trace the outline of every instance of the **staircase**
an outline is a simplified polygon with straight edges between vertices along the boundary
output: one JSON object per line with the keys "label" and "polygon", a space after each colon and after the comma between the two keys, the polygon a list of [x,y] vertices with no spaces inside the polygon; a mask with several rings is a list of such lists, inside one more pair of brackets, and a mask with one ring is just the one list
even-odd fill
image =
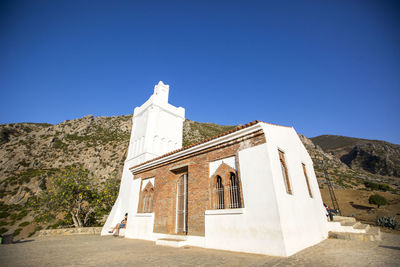
{"label": "staircase", "polygon": [[361,223],[356,221],[356,219],[352,217],[334,216],[332,221],[328,222],[329,237],[333,238],[350,240],[371,241],[381,241],[381,234],[379,228],[374,227],[370,227],[370,225]]}

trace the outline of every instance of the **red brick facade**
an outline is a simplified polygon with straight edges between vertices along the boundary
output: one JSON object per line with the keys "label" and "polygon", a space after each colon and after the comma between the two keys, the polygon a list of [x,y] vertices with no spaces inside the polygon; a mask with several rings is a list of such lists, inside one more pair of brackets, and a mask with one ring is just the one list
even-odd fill
{"label": "red brick facade", "polygon": [[[204,218],[205,211],[209,209],[214,209],[214,198],[215,178],[218,174],[223,180],[223,184],[227,186],[230,173],[234,173],[238,179],[240,188],[241,188],[240,175],[240,166],[236,161],[237,170],[232,169],[228,165],[223,164],[216,170],[215,174],[209,174],[209,163],[221,159],[233,156],[238,160],[238,151],[254,146],[265,143],[265,136],[261,130],[231,141],[214,146],[195,153],[171,160],[165,163],[146,169],[137,172],[133,171],[135,179],[144,179],[154,177],[154,190],[152,202],[153,211],[155,215],[154,224],[154,233],[176,234],[176,217],[177,183],[179,177],[184,173],[188,173],[187,222],[187,235],[204,236],[205,231]],[[242,207],[246,205],[243,201],[242,190],[240,190]],[[142,205],[142,198],[139,202],[138,212],[144,204]],[[228,193],[226,197],[225,203],[229,203]]]}

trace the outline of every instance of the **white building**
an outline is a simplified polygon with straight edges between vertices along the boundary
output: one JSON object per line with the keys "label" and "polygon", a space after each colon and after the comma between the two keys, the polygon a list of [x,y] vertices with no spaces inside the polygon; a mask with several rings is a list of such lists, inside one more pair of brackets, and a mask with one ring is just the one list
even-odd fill
{"label": "white building", "polygon": [[168,104],[168,86],[160,82],[155,88],[154,93],[147,102],[134,110],[133,125],[128,155],[124,168],[119,196],[102,231],[102,235],[107,235],[109,229],[121,220],[125,212],[130,212],[125,237],[157,241],[157,244],[177,246],[189,245],[202,247],[280,256],[288,256],[322,241],[328,236],[327,225],[320,193],[311,158],[293,128],[255,121],[189,147],[181,148],[184,108],[176,108]]}

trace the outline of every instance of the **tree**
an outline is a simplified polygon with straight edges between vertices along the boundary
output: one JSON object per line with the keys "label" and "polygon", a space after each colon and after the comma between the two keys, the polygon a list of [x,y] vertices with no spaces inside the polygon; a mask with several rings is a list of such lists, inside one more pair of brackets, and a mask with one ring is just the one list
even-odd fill
{"label": "tree", "polygon": [[369,197],[369,202],[370,204],[374,204],[377,205],[378,208],[383,205],[387,205],[388,203],[387,199],[384,197],[378,194],[374,194]]}
{"label": "tree", "polygon": [[96,216],[100,222],[102,220],[104,216],[109,214],[118,196],[120,182],[121,181],[114,178],[109,178],[99,186],[98,196],[97,200],[98,204],[96,212]]}
{"label": "tree", "polygon": [[65,218],[71,217],[74,227],[82,227],[92,223],[96,211],[99,205],[99,194],[94,185],[89,179],[87,170],[70,167],[63,171],[53,175],[48,181],[47,189],[41,192],[33,201],[33,207],[36,213],[35,217],[36,221],[46,223],[47,223],[57,218],[56,217],[61,215]]}

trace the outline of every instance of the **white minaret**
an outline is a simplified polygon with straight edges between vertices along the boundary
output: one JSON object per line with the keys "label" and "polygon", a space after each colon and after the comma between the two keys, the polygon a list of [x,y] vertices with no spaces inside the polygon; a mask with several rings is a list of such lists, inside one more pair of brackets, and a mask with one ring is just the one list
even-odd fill
{"label": "white minaret", "polygon": [[168,104],[169,86],[160,81],[154,88],[154,94],[140,107],[135,107],[132,123],[132,129],[127,161],[132,161],[133,166],[176,149],[182,148],[182,131],[185,112],[184,108],[180,107],[178,108]]}
{"label": "white minaret", "polygon": [[[102,235],[107,235],[109,229],[121,220],[126,212],[130,210],[137,210],[132,206],[137,205],[136,201],[137,197],[136,187],[133,183],[133,176],[128,169],[141,163],[182,147],[182,137],[183,123],[185,119],[185,109],[181,107],[175,107],[168,103],[169,90],[169,86],[160,81],[154,88],[154,93],[143,105],[134,109],[134,113],[132,119],[132,128],[127,158],[124,165],[120,188],[118,197],[102,230]],[[131,219],[129,215],[128,224]]]}

